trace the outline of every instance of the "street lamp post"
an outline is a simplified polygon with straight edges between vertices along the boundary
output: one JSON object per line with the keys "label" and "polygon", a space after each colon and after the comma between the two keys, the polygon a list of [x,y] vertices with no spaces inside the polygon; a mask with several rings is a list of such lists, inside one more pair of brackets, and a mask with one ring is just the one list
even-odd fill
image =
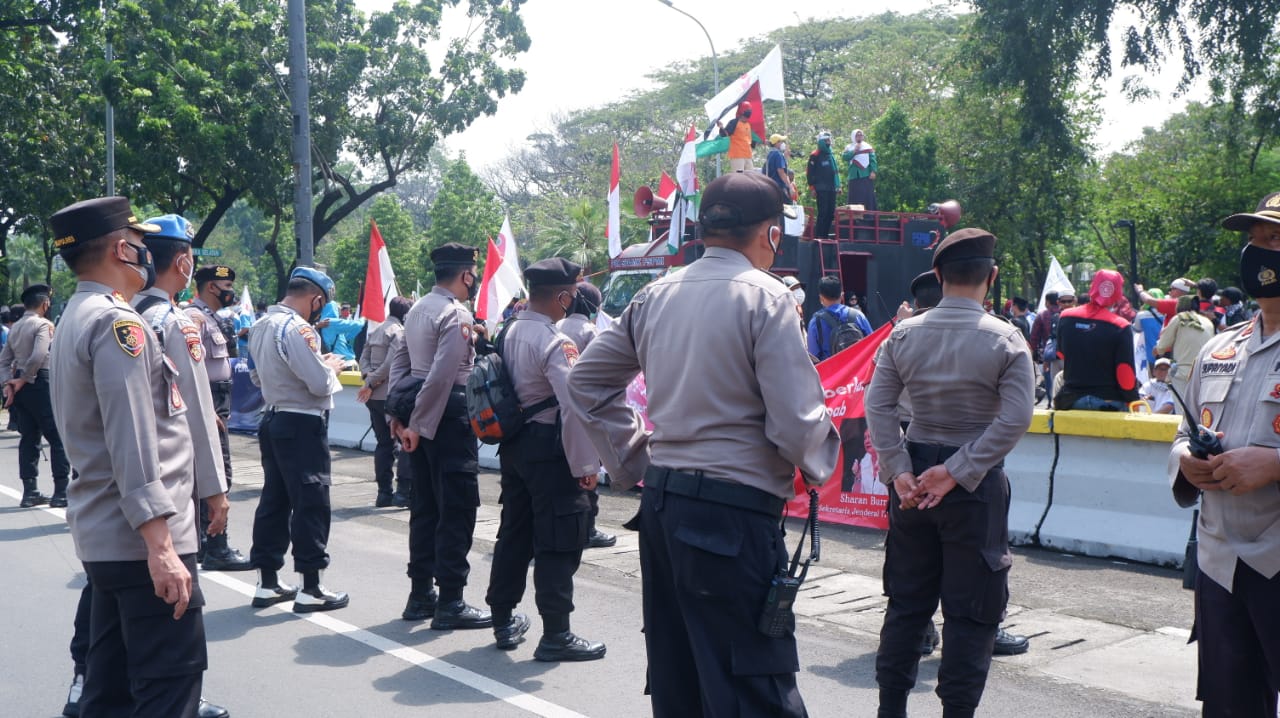
{"label": "street lamp post", "polygon": [[[1115,221],[1112,226],[1115,229],[1127,228],[1129,235],[1130,271],[1131,276],[1130,279],[1131,285],[1141,284],[1138,274],[1138,265],[1136,241],[1136,224],[1134,220],[1129,219]],[[1137,297],[1135,292],[1135,308],[1141,304],[1140,297]]]}
{"label": "street lamp post", "polygon": [[[694,21],[704,33],[710,45],[713,61],[713,80],[715,88],[715,94],[718,95],[720,91],[720,87],[718,69],[718,58],[713,42],[709,33],[703,24],[695,17],[691,14],[675,6],[671,0],[658,0],[663,4]],[[717,153],[716,160],[716,175],[718,178],[721,174],[721,158]]]}

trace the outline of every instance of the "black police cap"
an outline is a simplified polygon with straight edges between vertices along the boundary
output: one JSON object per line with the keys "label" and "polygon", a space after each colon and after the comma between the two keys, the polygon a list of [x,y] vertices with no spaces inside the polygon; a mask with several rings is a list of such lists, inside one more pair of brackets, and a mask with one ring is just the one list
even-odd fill
{"label": "black police cap", "polygon": [[21,301],[25,304],[31,301],[38,295],[45,295],[52,296],[52,288],[46,284],[36,284],[26,287],[21,294]]}
{"label": "black police cap", "polygon": [[930,288],[941,290],[941,285],[935,273],[931,270],[921,273],[914,278],[910,284],[910,292],[913,297],[918,297],[921,292]]}
{"label": "black police cap", "polygon": [[768,219],[783,216],[794,218],[798,215],[794,207],[788,204],[779,185],[761,173],[752,171],[730,173],[713,180],[702,193],[699,212],[699,221],[705,228],[718,229],[728,229],[753,225]]}
{"label": "black police cap", "polygon": [[212,265],[210,266],[202,267],[195,272],[194,278],[197,283],[203,283],[218,280],[229,280],[233,281],[237,278],[235,272],[231,267],[223,265]]}
{"label": "black police cap", "polygon": [[540,286],[571,286],[577,283],[582,270],[581,266],[562,258],[549,258],[531,264],[524,270],[524,277],[529,287]]}
{"label": "black police cap", "polygon": [[450,242],[431,250],[430,258],[435,266],[448,266],[471,265],[476,264],[477,249],[460,243]]}
{"label": "black police cap", "polygon": [[973,259],[994,259],[994,249],[996,241],[996,237],[985,229],[975,228],[965,228],[950,234],[939,243],[935,250],[932,263],[935,268],[945,263]]}
{"label": "black police cap", "polygon": [[159,226],[140,222],[132,210],[128,199],[124,197],[102,197],[74,203],[51,215],[50,222],[54,235],[54,250],[59,251],[73,248],[88,241],[127,227],[146,234],[161,231]]}

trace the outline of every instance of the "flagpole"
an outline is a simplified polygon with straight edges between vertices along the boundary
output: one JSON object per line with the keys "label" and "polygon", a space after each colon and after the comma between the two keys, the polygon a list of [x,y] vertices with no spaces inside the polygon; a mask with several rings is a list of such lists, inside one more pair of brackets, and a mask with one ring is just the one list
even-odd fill
{"label": "flagpole", "polygon": [[[718,57],[711,37],[705,26],[695,17],[691,14],[675,6],[671,0],[658,0],[663,4],[694,21],[702,30],[708,41],[711,49],[713,64],[713,80],[715,88],[715,95],[719,95],[720,91],[720,86],[718,70]],[[722,174],[721,158],[718,153],[716,156],[716,176],[718,177]]]}

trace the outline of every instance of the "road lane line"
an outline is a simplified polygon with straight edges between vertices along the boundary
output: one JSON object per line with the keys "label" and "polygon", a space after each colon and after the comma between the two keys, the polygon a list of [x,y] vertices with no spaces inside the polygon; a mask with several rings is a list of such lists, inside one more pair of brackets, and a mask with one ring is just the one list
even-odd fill
{"label": "road lane line", "polygon": [[[293,613],[291,603],[285,603],[272,607],[297,619],[305,621],[336,634],[344,636],[386,655],[390,656],[493,697],[515,707],[544,718],[588,718],[584,715],[519,690],[476,672],[458,666],[323,613],[302,615]],[[223,573],[201,571],[200,580],[218,584],[251,599],[257,587]],[[0,493],[20,501],[22,492],[0,484]],[[65,521],[65,510],[44,506],[38,508]]]}

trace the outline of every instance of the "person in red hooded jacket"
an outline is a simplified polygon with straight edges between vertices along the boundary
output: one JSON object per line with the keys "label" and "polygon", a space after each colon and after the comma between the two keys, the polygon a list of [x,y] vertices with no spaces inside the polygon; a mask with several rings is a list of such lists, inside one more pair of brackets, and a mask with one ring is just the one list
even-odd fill
{"label": "person in red hooded jacket", "polygon": [[1055,398],[1055,408],[1112,411],[1127,411],[1129,403],[1139,399],[1134,360],[1134,344],[1130,322],[1113,311],[1122,298],[1123,277],[1115,270],[1099,270],[1093,277],[1088,304],[1062,312],[1059,320],[1057,350],[1064,363],[1064,380],[1062,388]]}

